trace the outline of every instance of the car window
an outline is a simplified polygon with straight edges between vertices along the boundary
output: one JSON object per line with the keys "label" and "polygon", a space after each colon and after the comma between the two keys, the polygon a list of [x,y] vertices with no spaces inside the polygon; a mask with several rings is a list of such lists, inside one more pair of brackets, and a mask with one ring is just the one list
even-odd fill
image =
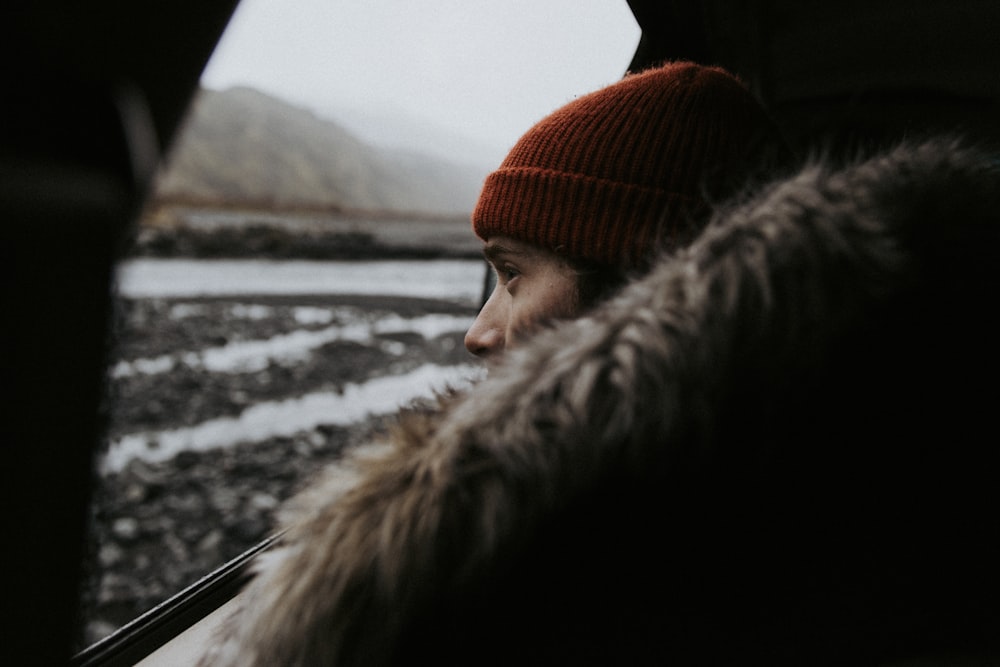
{"label": "car window", "polygon": [[106,434],[98,463],[80,615],[79,648],[95,642],[269,536],[280,504],[347,448],[367,440],[401,405],[474,381],[482,371],[461,341],[481,299],[484,275],[479,246],[467,223],[481,181],[528,126],[575,95],[593,90],[623,75],[638,41],[638,29],[625,1],[394,2],[336,3],[314,0],[279,3],[243,0],[205,71],[200,90],[157,178],[118,273],[114,335],[110,342],[105,406]]}

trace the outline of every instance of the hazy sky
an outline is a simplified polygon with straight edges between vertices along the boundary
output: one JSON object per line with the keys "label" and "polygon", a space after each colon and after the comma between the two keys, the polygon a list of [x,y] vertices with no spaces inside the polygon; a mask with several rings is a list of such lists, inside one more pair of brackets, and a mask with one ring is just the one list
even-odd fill
{"label": "hazy sky", "polygon": [[[340,121],[370,141],[385,143],[405,142],[414,147],[495,165],[521,134],[543,116],[574,97],[617,80],[625,71],[639,39],[639,30],[625,0],[242,0],[203,76],[203,84],[214,89],[247,84]],[[421,122],[422,130],[386,119],[405,115]]]}

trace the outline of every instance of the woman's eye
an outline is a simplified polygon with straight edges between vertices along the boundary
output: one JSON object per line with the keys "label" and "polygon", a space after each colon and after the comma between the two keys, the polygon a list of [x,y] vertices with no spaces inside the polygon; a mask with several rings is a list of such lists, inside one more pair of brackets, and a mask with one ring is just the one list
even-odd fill
{"label": "woman's eye", "polygon": [[498,278],[500,282],[505,284],[517,278],[520,274],[515,268],[508,266],[497,267]]}

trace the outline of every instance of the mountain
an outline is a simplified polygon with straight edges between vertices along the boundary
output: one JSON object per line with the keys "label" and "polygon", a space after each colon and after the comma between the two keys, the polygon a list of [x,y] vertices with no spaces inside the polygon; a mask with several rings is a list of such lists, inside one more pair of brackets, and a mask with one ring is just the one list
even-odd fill
{"label": "mountain", "polygon": [[248,202],[278,207],[328,207],[348,210],[399,211],[449,215],[470,213],[488,169],[459,164],[417,152],[376,147],[361,141],[338,124],[252,88],[238,87],[222,91],[202,89],[195,99],[176,142],[157,181],[156,195],[158,199],[220,203]]}
{"label": "mountain", "polygon": [[475,165],[487,165],[490,171],[504,159],[509,147],[497,145],[476,137],[471,137],[441,123],[391,105],[382,105],[375,109],[358,107],[332,101],[321,105],[317,104],[310,107],[324,117],[331,118],[354,135],[375,146],[408,147],[417,151],[444,158],[449,161]]}

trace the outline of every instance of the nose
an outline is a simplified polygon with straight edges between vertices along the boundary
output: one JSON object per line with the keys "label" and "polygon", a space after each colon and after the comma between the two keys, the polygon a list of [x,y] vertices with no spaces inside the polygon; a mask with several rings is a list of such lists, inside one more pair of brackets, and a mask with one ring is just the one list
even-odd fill
{"label": "nose", "polygon": [[466,333],[464,340],[465,346],[470,353],[479,357],[486,357],[503,350],[505,345],[505,336],[506,322],[503,318],[495,289]]}

